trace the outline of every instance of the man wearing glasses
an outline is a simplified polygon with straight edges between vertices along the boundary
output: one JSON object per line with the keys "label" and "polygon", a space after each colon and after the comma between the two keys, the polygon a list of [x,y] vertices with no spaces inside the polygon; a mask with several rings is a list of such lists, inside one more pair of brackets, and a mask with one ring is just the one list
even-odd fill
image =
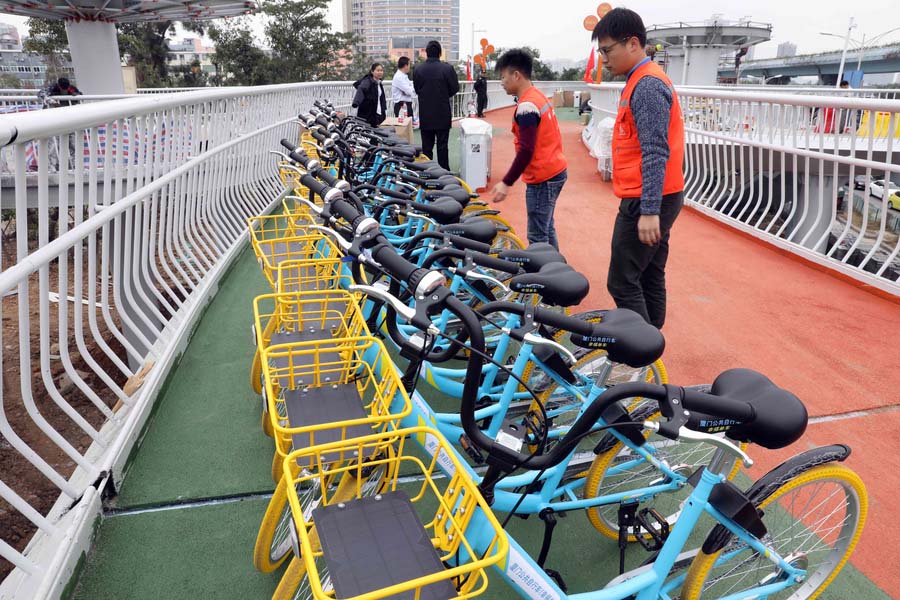
{"label": "man wearing glasses", "polygon": [[607,282],[607,288],[619,308],[627,308],[639,313],[650,323],[661,329],[666,317],[665,267],[669,250],[669,232],[681,209],[683,202],[684,179],[682,170],[684,153],[684,129],[678,97],[670,80],[662,69],[645,53],[646,31],[639,14],[627,9],[617,8],[607,13],[594,28],[592,41],[596,42],[604,65],[615,75],[627,75],[626,84],[621,94],[612,142],[613,160],[613,191],[621,200],[612,237],[612,251]]}

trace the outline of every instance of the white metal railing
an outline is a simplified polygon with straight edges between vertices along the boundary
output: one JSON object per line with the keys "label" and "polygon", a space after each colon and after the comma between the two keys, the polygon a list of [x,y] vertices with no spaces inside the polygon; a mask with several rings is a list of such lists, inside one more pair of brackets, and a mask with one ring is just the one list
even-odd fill
{"label": "white metal railing", "polygon": [[[17,324],[17,335],[0,341],[0,436],[15,468],[0,474],[0,495],[7,513],[29,522],[37,531],[24,549],[11,546],[11,531],[0,532],[0,557],[16,568],[0,584],[0,598],[57,597],[89,540],[92,522],[99,513],[101,488],[119,483],[124,464],[169,369],[186,344],[190,332],[220,278],[246,240],[246,218],[268,210],[283,190],[268,152],[283,137],[298,137],[294,116],[320,97],[345,102],[352,89],[346,82],[210,90],[132,98],[0,117],[0,144],[15,168],[2,187],[16,254],[0,245],[0,317]],[[21,489],[11,475],[26,468],[42,475],[42,489]],[[21,435],[22,427],[39,433],[27,439]],[[39,503],[42,497],[56,500],[50,508]],[[28,154],[33,156],[37,168],[30,172]]]}
{"label": "white metal railing", "polygon": [[[795,254],[890,293],[900,296],[900,211],[891,208],[890,192],[881,194],[877,181],[892,180],[900,185],[900,100],[785,94],[682,87],[678,91],[685,120],[686,140],[685,168],[686,200],[696,209]],[[593,127],[605,116],[614,116],[623,84],[592,85]]]}

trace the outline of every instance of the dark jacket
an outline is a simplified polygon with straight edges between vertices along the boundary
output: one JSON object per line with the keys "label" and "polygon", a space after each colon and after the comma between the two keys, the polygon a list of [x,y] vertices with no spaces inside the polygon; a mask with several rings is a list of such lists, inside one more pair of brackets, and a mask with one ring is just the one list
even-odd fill
{"label": "dark jacket", "polygon": [[459,92],[459,81],[456,72],[452,66],[435,58],[428,58],[426,62],[416,67],[413,76],[414,88],[419,100],[419,108],[420,128],[426,130],[449,130],[451,126],[451,109],[450,98]]}
{"label": "dark jacket", "polygon": [[477,97],[486,99],[487,95],[487,81],[484,76],[480,76],[474,81],[473,88]]}
{"label": "dark jacket", "polygon": [[[70,84],[67,88],[60,87],[58,83],[53,83],[48,89],[39,93],[39,97],[44,101],[47,97],[56,96],[75,96],[82,95],[82,92],[76,87]],[[57,101],[59,106],[69,106],[79,103],[74,101]]]}
{"label": "dark jacket", "polygon": [[[382,83],[381,81],[377,80],[370,73],[365,76],[353,84],[356,90],[352,104],[353,108],[357,108],[357,117],[364,119],[372,125],[376,126],[382,122],[386,116],[386,100]],[[380,102],[381,111],[380,116],[377,112],[376,103]],[[378,88],[380,88],[380,100],[378,93]]]}

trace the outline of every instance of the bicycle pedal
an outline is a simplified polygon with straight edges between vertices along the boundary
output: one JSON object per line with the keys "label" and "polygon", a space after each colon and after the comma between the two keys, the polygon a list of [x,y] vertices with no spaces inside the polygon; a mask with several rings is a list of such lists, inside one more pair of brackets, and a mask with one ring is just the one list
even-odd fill
{"label": "bicycle pedal", "polygon": [[466,453],[475,463],[480,465],[485,463],[485,459],[480,450],[473,445],[467,436],[464,434],[460,435],[459,442],[461,447]]}
{"label": "bicycle pedal", "polygon": [[[669,535],[670,531],[670,527],[666,519],[659,514],[656,510],[648,507],[640,510],[635,516],[634,533],[636,539],[646,551],[657,551],[661,549]],[[645,538],[645,533],[650,536],[650,539]]]}

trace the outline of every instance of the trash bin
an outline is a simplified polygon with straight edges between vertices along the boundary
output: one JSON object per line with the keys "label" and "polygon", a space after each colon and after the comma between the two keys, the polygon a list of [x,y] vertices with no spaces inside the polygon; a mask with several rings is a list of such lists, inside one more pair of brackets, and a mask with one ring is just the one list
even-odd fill
{"label": "trash bin", "polygon": [[461,147],[460,158],[461,164],[460,175],[474,191],[486,189],[488,180],[490,176],[492,133],[492,126],[484,120],[472,118],[464,118],[459,122]]}

